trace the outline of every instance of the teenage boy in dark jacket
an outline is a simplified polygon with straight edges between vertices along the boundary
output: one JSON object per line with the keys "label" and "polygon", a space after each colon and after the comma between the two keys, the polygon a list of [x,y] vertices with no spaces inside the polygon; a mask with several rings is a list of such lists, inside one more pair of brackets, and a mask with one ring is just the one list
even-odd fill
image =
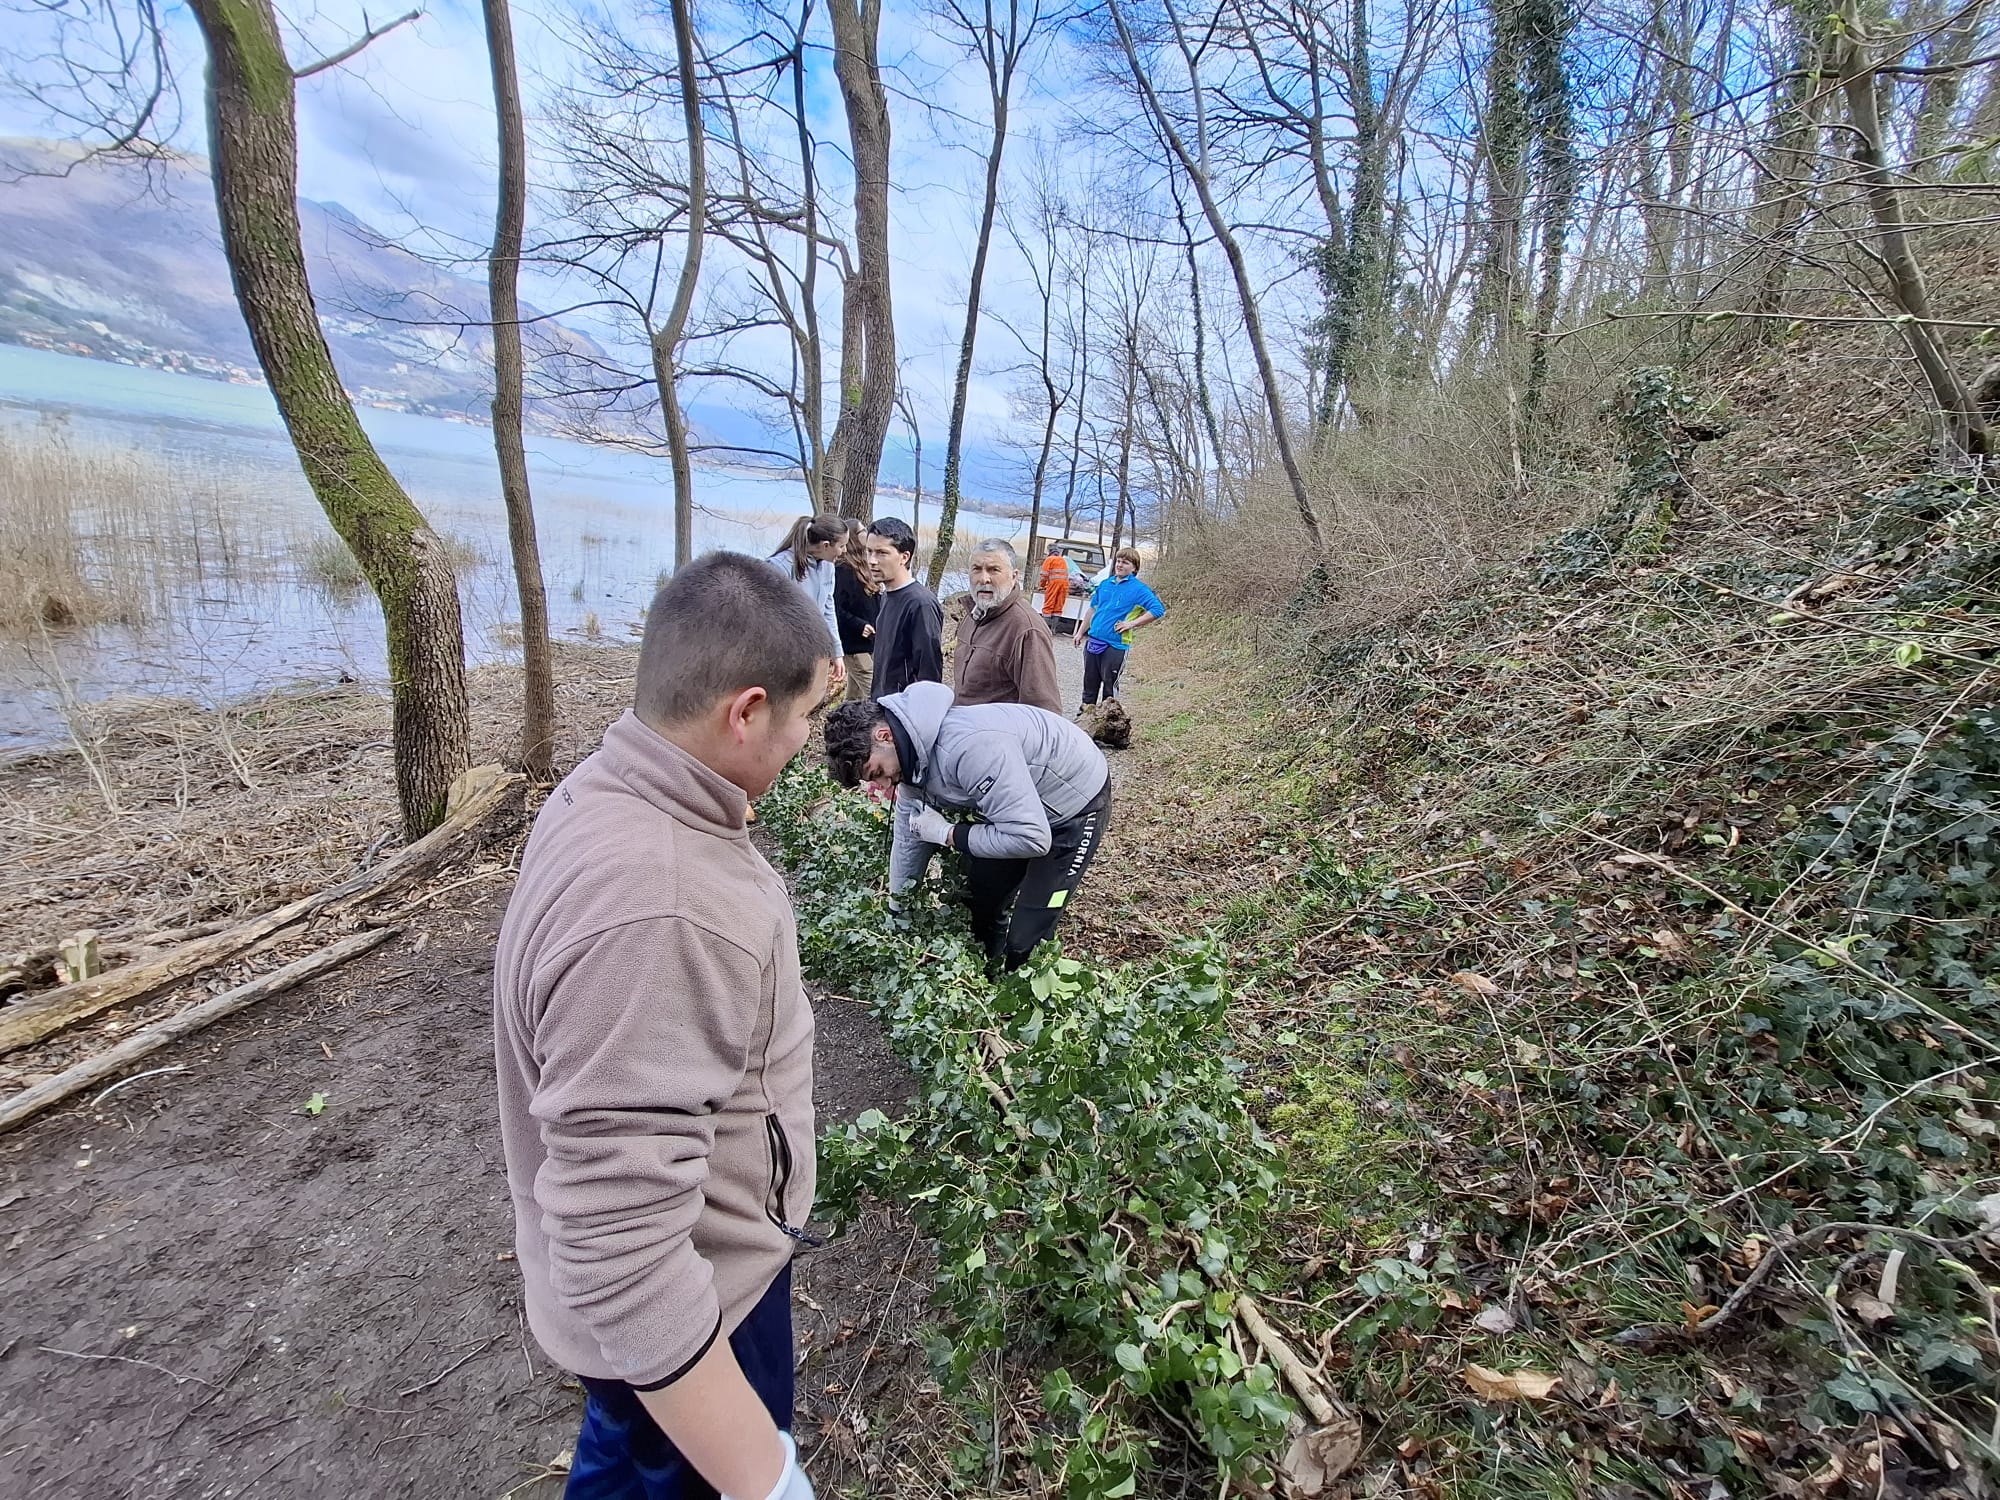
{"label": "teenage boy in dark jacket", "polygon": [[794,1360],[790,1308],[791,1259],[814,1200],[813,1018],[802,988],[788,889],[748,841],[745,812],[803,744],[829,679],[833,642],[806,593],[761,560],[718,552],[678,570],[648,613],[633,706],[541,808],[501,930],[495,962],[495,1036],[501,1129],[529,1327],[551,1358],[580,1378],[588,1396],[566,1494],[585,1500],[812,1500],[791,1439]]}
{"label": "teenage boy in dark jacket", "polygon": [[[1058,714],[1016,703],[957,707],[943,684],[918,684],[877,702],[843,704],[827,719],[825,746],[830,774],[845,787],[867,783],[897,797],[888,886],[897,895],[921,876],[936,848],[948,845],[965,856],[972,931],[995,962],[1017,969],[1055,929],[1088,870],[1109,817],[1109,762],[1083,729]],[[953,823],[944,810],[974,814],[976,821]]]}
{"label": "teenage boy in dark jacket", "polygon": [[912,565],[917,541],[908,524],[892,516],[872,521],[864,538],[864,547],[882,589],[872,638],[874,674],[871,691],[876,700],[899,691],[916,681],[941,682],[943,674],[941,605],[929,589],[913,576]]}

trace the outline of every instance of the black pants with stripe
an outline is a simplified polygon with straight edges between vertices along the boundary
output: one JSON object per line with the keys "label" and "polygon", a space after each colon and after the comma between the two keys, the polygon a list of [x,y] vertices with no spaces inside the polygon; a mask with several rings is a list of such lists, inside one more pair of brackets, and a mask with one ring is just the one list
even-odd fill
{"label": "black pants with stripe", "polygon": [[1051,848],[1046,854],[1030,859],[998,859],[966,858],[966,879],[972,931],[993,961],[1010,971],[1021,966],[1040,942],[1052,936],[1098,849],[1109,814],[1111,785],[1107,784],[1077,815],[1053,826]]}

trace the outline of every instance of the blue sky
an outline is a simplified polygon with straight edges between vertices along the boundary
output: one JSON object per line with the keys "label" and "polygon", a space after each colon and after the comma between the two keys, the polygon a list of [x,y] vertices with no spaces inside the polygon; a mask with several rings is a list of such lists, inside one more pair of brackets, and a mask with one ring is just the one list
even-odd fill
{"label": "blue sky", "polygon": [[[481,9],[465,0],[427,0],[422,17],[376,40],[359,57],[298,85],[301,196],[341,204],[364,221],[426,253],[477,261],[491,232],[494,130]],[[918,9],[890,0],[882,26],[882,49],[895,118],[893,226],[898,351],[925,436],[929,483],[936,485],[975,229],[986,104],[983,75],[973,61],[955,55]],[[514,23],[530,110],[571,77],[567,0],[516,0]],[[321,0],[305,6],[281,5],[294,64],[331,53],[397,12],[402,0],[363,6],[355,0]],[[1016,345],[997,322],[984,326],[969,404],[969,438],[984,447],[1005,428]],[[1024,162],[1037,141],[1059,138],[1067,118],[1061,66],[1047,53],[1018,103],[1010,153]],[[201,152],[200,39],[184,7],[168,6],[169,39],[183,91],[172,143]],[[844,152],[845,128],[828,56],[820,55],[813,104],[822,141]],[[986,305],[1003,316],[1023,311],[1021,269],[1001,244],[988,277]],[[0,97],[0,134],[50,134],[46,117],[18,98]],[[566,289],[531,276],[526,291],[544,306],[563,304]],[[714,28],[730,24],[723,7],[716,5]]]}

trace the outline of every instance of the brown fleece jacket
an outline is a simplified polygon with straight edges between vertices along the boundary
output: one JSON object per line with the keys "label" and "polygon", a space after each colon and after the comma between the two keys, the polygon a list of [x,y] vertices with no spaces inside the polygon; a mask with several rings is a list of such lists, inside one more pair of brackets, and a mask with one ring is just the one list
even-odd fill
{"label": "brown fleece jacket", "polygon": [[743,792],[627,713],[553,793],[537,818],[500,934],[495,967],[495,1029],[501,1127],[529,1325],[548,1355],[573,1373],[656,1387],[672,1382],[738,1324],[788,1262],[813,1201],[812,1015],[799,980],[795,919],[784,884],[747,840]]}
{"label": "brown fleece jacket", "polygon": [[1018,589],[983,619],[975,619],[969,601],[959,620],[954,651],[954,701],[959,707],[996,703],[1022,703],[1060,714],[1063,710],[1050,631]]}

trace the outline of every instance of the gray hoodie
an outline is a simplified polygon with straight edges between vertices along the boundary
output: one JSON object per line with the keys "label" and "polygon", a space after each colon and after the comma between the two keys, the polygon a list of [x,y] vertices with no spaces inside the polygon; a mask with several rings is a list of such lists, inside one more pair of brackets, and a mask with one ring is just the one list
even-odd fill
{"label": "gray hoodie", "polygon": [[916,764],[905,763],[897,803],[890,866],[890,889],[899,891],[921,875],[933,849],[909,830],[910,815],[920,801],[944,811],[973,811],[981,820],[965,833],[965,851],[980,859],[1031,859],[1050,851],[1053,825],[1077,816],[1104,788],[1110,772],[1103,753],[1084,730],[1056,714],[1020,703],[955,707],[951,690],[939,683],[920,682],[879,701],[903,730]]}

